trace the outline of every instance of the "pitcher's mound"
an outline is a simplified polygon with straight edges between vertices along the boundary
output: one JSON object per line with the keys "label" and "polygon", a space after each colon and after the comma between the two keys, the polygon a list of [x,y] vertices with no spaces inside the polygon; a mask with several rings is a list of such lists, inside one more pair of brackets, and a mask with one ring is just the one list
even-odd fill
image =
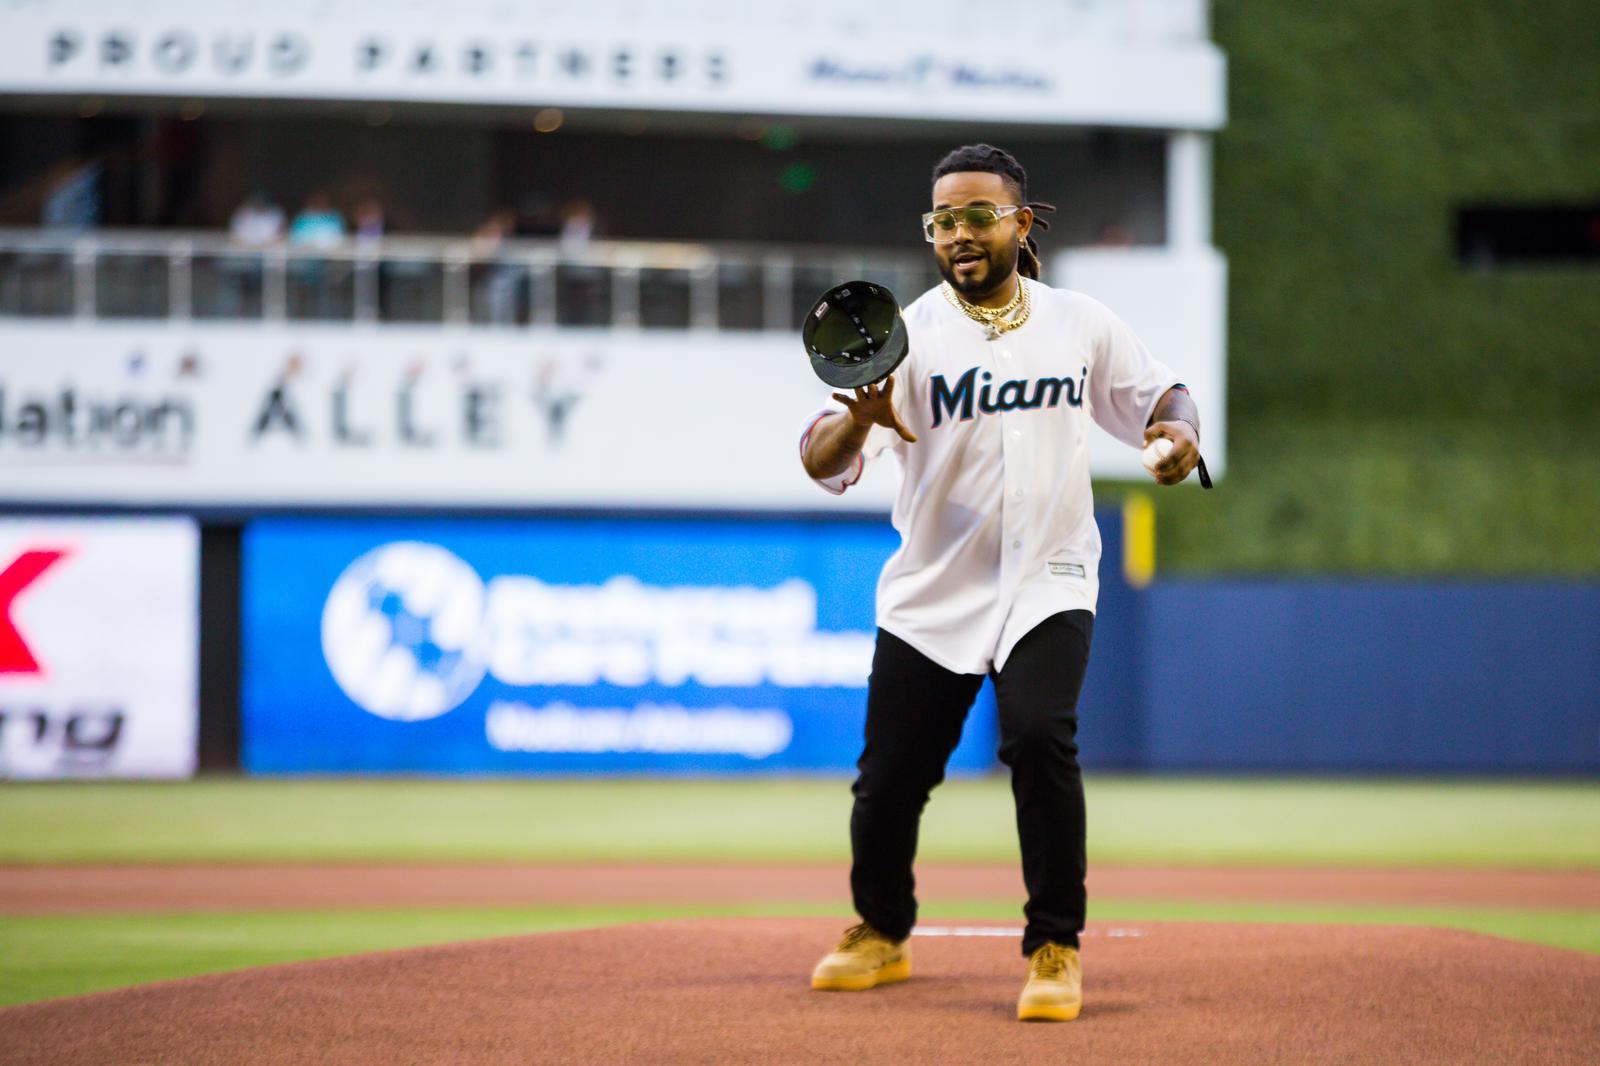
{"label": "pitcher's mound", "polygon": [[236,972],[0,1010],[0,1048],[15,1063],[331,1063],[730,1062],[965,1063],[1011,1061],[1153,1062],[1592,1062],[1600,1037],[1600,958],[1455,931],[1393,927],[1187,924],[1092,925],[1084,941],[1086,1005],[1077,1022],[1021,1024],[1013,1016],[1025,966],[1011,930],[933,922],[913,942],[913,980],[863,993],[817,993],[808,988],[809,969],[841,932],[839,920],[749,920],[654,923],[458,944]]}

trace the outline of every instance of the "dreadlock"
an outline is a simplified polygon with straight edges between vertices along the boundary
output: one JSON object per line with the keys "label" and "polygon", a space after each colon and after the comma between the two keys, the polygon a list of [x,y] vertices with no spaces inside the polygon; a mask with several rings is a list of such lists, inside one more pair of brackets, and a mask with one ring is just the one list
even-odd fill
{"label": "dreadlock", "polygon": [[[958,147],[940,160],[933,170],[933,181],[952,173],[965,172],[985,172],[997,174],[1008,184],[1013,186],[1019,201],[1034,212],[1036,227],[1041,230],[1049,230],[1049,223],[1039,212],[1054,212],[1057,208],[1053,204],[1027,201],[1027,176],[1025,170],[1009,152],[985,143]],[[1038,281],[1041,264],[1038,248],[1031,231],[1019,256],[1018,270],[1024,276]]]}

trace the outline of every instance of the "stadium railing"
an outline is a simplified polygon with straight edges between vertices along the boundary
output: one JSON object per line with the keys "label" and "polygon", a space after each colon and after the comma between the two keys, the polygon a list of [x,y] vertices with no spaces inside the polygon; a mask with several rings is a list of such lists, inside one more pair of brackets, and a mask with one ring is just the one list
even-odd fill
{"label": "stadium railing", "polygon": [[554,240],[509,240],[494,244],[458,237],[401,237],[323,247],[244,246],[214,232],[91,231],[78,233],[0,228],[0,319],[111,319],[383,325],[599,327],[698,330],[793,330],[819,293],[839,281],[863,276],[887,285],[907,302],[939,280],[927,255],[879,250],[596,240],[577,247]]}

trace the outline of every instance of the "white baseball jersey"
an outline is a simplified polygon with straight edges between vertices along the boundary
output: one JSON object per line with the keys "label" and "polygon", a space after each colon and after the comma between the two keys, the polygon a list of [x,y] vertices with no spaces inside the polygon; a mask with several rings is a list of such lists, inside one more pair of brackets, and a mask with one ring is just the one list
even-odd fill
{"label": "white baseball jersey", "polygon": [[[895,408],[918,442],[904,443],[892,429],[874,425],[858,462],[841,476],[817,481],[830,492],[843,493],[885,448],[893,451],[904,470],[892,520],[903,541],[882,570],[877,592],[877,624],[951,672],[978,673],[1001,669],[1018,640],[1053,613],[1096,607],[1101,542],[1094,518],[1087,448],[1089,418],[1129,446],[1140,447],[1154,404],[1178,380],[1107,307],[1085,295],[1024,279],[1033,307],[1025,325],[989,340],[983,327],[950,305],[937,286],[904,310],[911,350],[896,372]],[[802,436],[801,449],[818,421],[840,406],[813,415]]]}

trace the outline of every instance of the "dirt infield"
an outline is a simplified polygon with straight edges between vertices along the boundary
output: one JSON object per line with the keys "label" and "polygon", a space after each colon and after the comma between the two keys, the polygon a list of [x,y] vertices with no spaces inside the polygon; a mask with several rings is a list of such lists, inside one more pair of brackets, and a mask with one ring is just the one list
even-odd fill
{"label": "dirt infield", "polygon": [[1600,1041],[1600,958],[1454,931],[1395,927],[1142,924],[1118,929],[1092,924],[1084,941],[1086,1005],[1082,1019],[1068,1024],[1020,1024],[1012,1016],[1023,969],[1013,929],[1002,936],[917,936],[913,942],[915,977],[906,984],[856,994],[811,992],[805,975],[838,933],[837,921],[784,919],[657,923],[491,940],[243,971],[0,1009],[0,1042],[10,1063],[249,1063],[812,1062],[816,1063],[1058,1061],[1191,1063],[1244,1062],[1589,1062]]}
{"label": "dirt infield", "polygon": [[[23,914],[409,906],[496,906],[849,901],[844,863],[802,865],[679,865],[565,864],[180,866],[0,867],[0,914]],[[1091,898],[1223,903],[1280,902],[1574,908],[1600,908],[1600,872],[1238,868],[1091,867],[1089,886]],[[925,899],[1025,898],[1019,870],[1013,865],[918,864],[919,894]]]}

